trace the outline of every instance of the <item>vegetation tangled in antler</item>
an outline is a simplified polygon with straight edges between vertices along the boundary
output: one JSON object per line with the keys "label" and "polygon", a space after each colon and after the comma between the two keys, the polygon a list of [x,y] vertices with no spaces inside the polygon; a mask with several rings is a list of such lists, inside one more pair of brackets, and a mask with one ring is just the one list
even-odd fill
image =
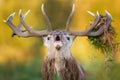
{"label": "vegetation tangled in antler", "polygon": [[[116,34],[113,27],[111,25],[111,23],[108,28],[109,29],[103,28],[104,31],[103,34],[102,34],[98,36],[93,37],[95,36],[89,36],[88,38],[91,44],[92,44],[96,47],[94,48],[101,49],[102,53],[106,56],[107,56],[107,60],[111,61],[112,59],[113,61],[113,56],[116,52],[115,47],[116,45],[113,44],[113,38],[114,38]],[[106,16],[102,16],[101,14],[102,19],[101,17],[101,20],[100,20],[98,25],[92,29],[92,31],[96,31],[101,27],[105,27],[100,25],[107,24],[105,23],[106,21]]]}
{"label": "vegetation tangled in antler", "polygon": [[[91,41],[89,42],[95,46],[95,48],[100,49],[105,56],[105,69],[108,73],[108,70],[110,70],[112,65],[114,61],[114,56],[116,52],[116,46],[118,46],[118,44],[113,44],[113,39],[115,38],[116,34],[115,30],[114,29],[111,25],[110,23],[108,29],[107,28],[103,28],[103,32],[104,30],[103,34],[102,34],[98,36],[88,36],[88,40]],[[101,16],[101,19],[99,20],[99,24],[95,26],[92,30],[92,31],[96,31],[101,27],[106,27],[101,25],[105,24],[108,25],[105,23],[107,19],[106,20],[106,16],[99,15]]]}

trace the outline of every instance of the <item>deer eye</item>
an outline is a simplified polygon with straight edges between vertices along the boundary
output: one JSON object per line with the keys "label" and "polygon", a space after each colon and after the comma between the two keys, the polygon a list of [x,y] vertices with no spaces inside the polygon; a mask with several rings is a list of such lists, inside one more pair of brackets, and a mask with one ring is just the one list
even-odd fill
{"label": "deer eye", "polygon": [[50,40],[50,37],[47,37],[47,40]]}
{"label": "deer eye", "polygon": [[67,40],[70,40],[70,37],[67,37]]}

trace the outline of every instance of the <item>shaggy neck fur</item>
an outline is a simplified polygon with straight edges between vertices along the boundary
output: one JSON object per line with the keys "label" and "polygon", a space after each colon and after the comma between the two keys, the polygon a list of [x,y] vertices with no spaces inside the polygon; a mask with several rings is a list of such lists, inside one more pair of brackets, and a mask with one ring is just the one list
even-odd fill
{"label": "shaggy neck fur", "polygon": [[43,65],[43,80],[53,80],[54,74],[58,74],[61,79],[62,80],[84,80],[85,76],[84,77],[84,72],[82,68],[74,59],[71,54],[70,49],[66,48],[67,47],[63,47],[59,50],[57,50],[54,48],[48,50],[48,53]]}

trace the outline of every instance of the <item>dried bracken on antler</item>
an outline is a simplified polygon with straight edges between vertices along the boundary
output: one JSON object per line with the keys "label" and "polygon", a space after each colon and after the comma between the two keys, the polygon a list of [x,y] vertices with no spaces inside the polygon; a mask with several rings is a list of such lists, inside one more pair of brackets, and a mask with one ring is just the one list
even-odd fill
{"label": "dried bracken on antler", "polygon": [[[105,16],[101,15],[100,14],[101,18],[101,19],[96,27],[92,29],[94,30],[91,31],[97,31],[101,26],[101,25],[105,24],[105,27],[108,26],[108,28],[104,28],[103,30],[103,34],[102,34],[98,36],[93,37],[95,36],[89,36],[88,38],[93,45],[97,48],[101,50],[105,57],[105,70],[108,72],[111,68],[111,64],[115,63],[114,62],[114,58],[116,53],[117,53],[117,48],[115,47],[119,45],[118,44],[114,44],[114,42],[113,42],[116,35],[116,34],[113,27],[111,25],[112,17],[108,19],[107,19],[106,15],[107,16],[112,16],[107,12],[109,11],[105,11],[106,16]],[[109,21],[109,24],[105,23],[108,21]]]}
{"label": "dried bracken on antler", "polygon": [[105,17],[106,19],[104,23],[98,28],[98,30],[93,32],[92,30],[98,25],[99,25],[99,21],[100,22],[103,20],[101,15],[97,12],[97,14],[93,14],[92,12],[88,11],[88,13],[92,15],[94,18],[95,16],[95,20],[94,21],[86,30],[82,31],[74,31],[69,29],[69,23],[74,11],[74,4],[70,15],[68,18],[68,20],[66,24],[66,30],[70,35],[83,36],[97,36],[101,35],[104,31],[103,31],[105,27],[108,31],[109,24],[110,25],[112,18],[110,14],[106,11],[105,10],[106,16]]}
{"label": "dried bracken on antler", "polygon": [[[110,14],[108,11],[105,11],[105,16],[100,15],[101,17],[100,21],[98,22],[98,25],[96,25],[97,26],[92,29],[92,31],[98,31],[98,29],[100,29],[100,27],[103,27],[103,30],[102,30],[103,34],[99,35],[100,36],[92,37],[92,36],[87,37],[93,42],[94,45],[96,45],[97,47],[103,48],[104,47],[104,49],[107,48],[108,45],[110,47],[110,50],[112,50],[112,53],[115,53],[115,51],[113,47],[113,42],[112,41],[114,40],[112,39],[112,34],[115,34],[114,29],[111,27],[111,21],[112,21],[112,18]],[[113,30],[112,32],[111,30]],[[106,47],[104,47],[106,45]],[[107,42],[107,45],[106,42]],[[101,45],[104,45],[104,46]],[[94,41],[95,40],[95,41]],[[104,50],[103,51],[104,51]]]}
{"label": "dried bracken on antler", "polygon": [[[116,46],[113,42],[113,38],[115,38],[115,34],[116,34],[112,26],[111,25],[112,17],[111,17],[107,19],[107,17],[111,16],[106,10],[105,12],[106,16],[100,15],[101,17],[101,19],[98,24],[100,25],[98,25],[94,28],[93,29],[92,31],[97,31],[101,26],[102,25],[106,24],[105,25],[103,29],[103,34],[102,34],[98,36],[93,37],[95,36],[89,36],[88,38],[90,41],[96,48],[101,49],[101,50],[105,57],[105,69],[106,71],[110,70],[110,64],[108,63],[113,63],[114,59],[114,55],[115,55],[117,51],[116,50]],[[108,26],[108,28],[105,27]],[[106,23],[107,22],[109,23]]]}

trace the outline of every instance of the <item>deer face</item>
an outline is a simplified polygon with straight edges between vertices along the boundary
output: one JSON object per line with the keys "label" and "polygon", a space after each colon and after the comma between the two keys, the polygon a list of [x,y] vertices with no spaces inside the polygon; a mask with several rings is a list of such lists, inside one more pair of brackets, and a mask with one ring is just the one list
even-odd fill
{"label": "deer face", "polygon": [[72,36],[70,35],[66,32],[65,32],[58,30],[54,30],[56,31],[52,31],[54,32],[48,35],[49,36],[44,36],[43,39],[45,45],[49,48],[55,48],[56,50],[60,50],[60,49],[65,47],[70,48],[75,37],[76,36]]}

